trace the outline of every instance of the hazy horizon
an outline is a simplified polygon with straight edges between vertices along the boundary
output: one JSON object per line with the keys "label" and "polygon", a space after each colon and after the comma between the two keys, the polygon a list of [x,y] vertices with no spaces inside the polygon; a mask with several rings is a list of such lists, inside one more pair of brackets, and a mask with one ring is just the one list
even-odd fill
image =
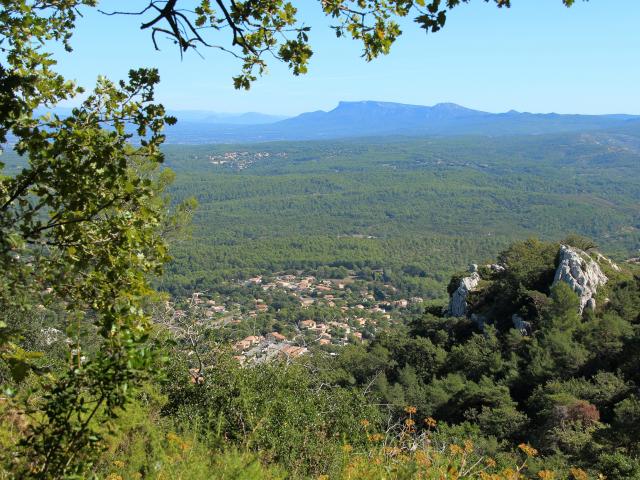
{"label": "hazy horizon", "polygon": [[544,111],[532,111],[518,110],[514,108],[509,108],[505,110],[483,110],[472,108],[466,105],[448,101],[439,101],[430,105],[423,104],[409,103],[390,100],[364,99],[362,100],[338,100],[333,106],[322,108],[314,108],[288,115],[275,113],[268,111],[239,111],[235,112],[211,110],[199,109],[189,109],[173,108],[169,105],[165,105],[169,111],[197,114],[214,114],[224,116],[234,117],[251,114],[285,118],[291,118],[299,115],[305,113],[321,111],[328,112],[337,108],[342,103],[387,103],[400,105],[424,107],[433,107],[445,104],[453,104],[461,107],[493,114],[498,114],[512,112],[538,114],[584,115],[621,115],[640,116],[640,113],[631,113],[623,111],[614,111],[599,113],[591,113],[561,112],[556,110]]}

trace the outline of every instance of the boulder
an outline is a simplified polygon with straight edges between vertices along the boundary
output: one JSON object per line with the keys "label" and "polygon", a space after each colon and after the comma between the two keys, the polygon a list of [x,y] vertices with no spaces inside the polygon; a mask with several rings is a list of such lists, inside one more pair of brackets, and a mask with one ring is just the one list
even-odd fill
{"label": "boulder", "polygon": [[579,310],[581,314],[585,308],[596,309],[595,297],[598,287],[605,284],[608,280],[598,264],[590,255],[579,249],[570,246],[562,245],[559,252],[559,264],[555,274],[553,285],[561,281],[569,285],[580,297],[580,305]]}

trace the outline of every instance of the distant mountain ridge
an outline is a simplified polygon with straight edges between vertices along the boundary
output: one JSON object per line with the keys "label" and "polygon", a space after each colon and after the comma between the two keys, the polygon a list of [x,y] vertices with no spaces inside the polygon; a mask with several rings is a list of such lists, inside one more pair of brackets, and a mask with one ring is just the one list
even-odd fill
{"label": "distant mountain ridge", "polygon": [[[232,113],[225,113],[202,110],[168,110],[167,113],[177,118],[179,122],[210,124],[239,125],[253,125],[274,123],[288,118],[287,116],[279,115],[273,115],[256,112]],[[70,115],[73,109],[72,107],[55,107],[51,109],[47,108],[39,108],[35,110],[36,115],[43,115],[47,113],[52,113],[64,118]]]}
{"label": "distant mountain ridge", "polygon": [[606,115],[544,114],[510,111],[503,113],[491,113],[471,109],[452,103],[440,103],[433,106],[425,106],[386,102],[368,101],[348,102],[342,101],[332,110],[307,112],[294,117],[268,123],[255,121],[252,125],[213,124],[213,122],[185,120],[168,130],[168,142],[173,143],[230,143],[287,140],[313,140],[356,137],[401,135],[412,136],[434,135],[439,136],[472,135],[492,136],[513,135],[530,135],[618,129],[640,134],[640,116],[620,114]]}
{"label": "distant mountain ridge", "polygon": [[221,113],[208,111],[186,110],[171,110],[167,113],[176,117],[179,121],[212,124],[239,125],[257,125],[274,123],[289,118],[281,115],[272,115],[256,112],[234,113]]}

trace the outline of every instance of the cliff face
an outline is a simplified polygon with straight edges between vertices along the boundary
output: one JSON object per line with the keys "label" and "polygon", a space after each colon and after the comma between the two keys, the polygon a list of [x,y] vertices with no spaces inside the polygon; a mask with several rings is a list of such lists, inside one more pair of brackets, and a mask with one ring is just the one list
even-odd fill
{"label": "cliff face", "polygon": [[580,298],[580,314],[585,308],[596,309],[595,298],[598,287],[605,284],[608,280],[607,276],[603,273],[599,265],[590,255],[583,251],[573,247],[562,245],[559,252],[559,264],[555,276],[553,284],[562,281],[566,283],[577,293]]}

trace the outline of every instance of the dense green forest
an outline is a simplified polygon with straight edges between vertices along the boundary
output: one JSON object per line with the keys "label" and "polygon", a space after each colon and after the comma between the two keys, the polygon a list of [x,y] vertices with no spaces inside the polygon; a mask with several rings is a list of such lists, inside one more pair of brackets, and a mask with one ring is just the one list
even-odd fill
{"label": "dense green forest", "polygon": [[[421,270],[422,295],[428,298],[442,297],[450,274],[471,262],[491,258],[511,241],[532,236],[556,240],[573,231],[593,238],[614,257],[623,258],[634,255],[640,243],[639,137],[603,132],[587,134],[489,138],[469,137],[415,139],[395,138],[295,143],[273,143],[236,146],[166,146],[166,164],[178,173],[170,192],[176,201],[194,196],[199,204],[193,221],[192,239],[173,245],[174,261],[168,268],[161,287],[179,294],[211,288],[222,279],[290,268],[311,268],[321,265],[380,268],[396,272]],[[212,164],[226,158],[228,163]]]}
{"label": "dense green forest", "polygon": [[[214,432],[287,468],[292,477],[329,474],[328,478],[495,478],[585,478],[633,479],[640,478],[640,401],[637,391],[640,320],[640,270],[636,264],[616,265],[596,253],[590,240],[574,236],[563,241],[589,250],[580,254],[590,262],[594,257],[608,280],[597,292],[598,307],[580,314],[578,297],[565,282],[552,283],[559,261],[559,243],[531,240],[512,244],[500,253],[496,261],[506,269],[481,268],[481,283],[469,300],[469,311],[466,317],[452,317],[435,305],[406,324],[387,329],[370,342],[342,347],[335,356],[317,347],[311,356],[291,365],[278,363],[238,369],[233,363],[221,363],[221,356],[209,353],[203,384],[189,383],[183,373],[193,362],[186,351],[173,347],[172,379],[165,386],[164,416],[186,420],[205,436]],[[511,319],[515,313],[530,325],[526,331],[516,328]],[[473,313],[483,314],[483,325],[473,320]],[[209,351],[217,349],[215,340],[209,340]],[[128,439],[122,454],[127,455],[131,447]],[[135,430],[130,433],[136,441],[143,441]],[[452,279],[452,285],[459,281],[464,272]]]}

